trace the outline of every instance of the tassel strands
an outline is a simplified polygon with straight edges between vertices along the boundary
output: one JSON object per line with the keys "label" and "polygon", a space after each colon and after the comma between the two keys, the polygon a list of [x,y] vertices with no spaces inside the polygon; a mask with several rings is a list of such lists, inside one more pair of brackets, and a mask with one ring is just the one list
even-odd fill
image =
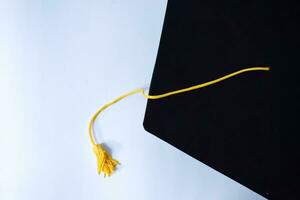
{"label": "tassel strands", "polygon": [[97,173],[99,174],[102,172],[104,175],[104,177],[109,176],[112,174],[115,169],[116,165],[120,163],[119,162],[111,157],[103,147],[101,144],[96,144],[94,145],[93,146],[93,151],[96,157],[97,163]]}

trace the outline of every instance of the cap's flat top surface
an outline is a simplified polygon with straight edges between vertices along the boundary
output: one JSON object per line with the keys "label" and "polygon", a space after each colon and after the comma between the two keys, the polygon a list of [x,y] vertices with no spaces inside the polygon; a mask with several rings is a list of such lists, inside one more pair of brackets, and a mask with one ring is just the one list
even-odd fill
{"label": "cap's flat top surface", "polygon": [[286,43],[281,40],[289,35],[288,31],[294,22],[293,13],[288,4],[286,9],[282,4],[282,13],[277,12],[280,7],[265,1],[252,1],[248,2],[236,1],[227,1],[223,3],[206,3],[190,0],[188,1],[169,1],[166,14],[157,58],[150,89],[150,94],[159,94],[184,88],[211,80],[243,68],[258,66],[272,66],[272,72],[264,72],[260,71],[246,73],[212,86],[188,93],[157,100],[148,100],[147,108],[144,123],[145,129],[202,162],[262,195],[268,198],[276,197],[281,178],[279,171],[280,165],[279,150],[280,132],[272,131],[271,122],[272,118],[271,107],[278,100],[271,98],[271,78],[275,79],[276,68],[281,65],[278,55],[285,55],[292,50],[285,47],[286,51],[279,50],[278,44],[283,48]]}

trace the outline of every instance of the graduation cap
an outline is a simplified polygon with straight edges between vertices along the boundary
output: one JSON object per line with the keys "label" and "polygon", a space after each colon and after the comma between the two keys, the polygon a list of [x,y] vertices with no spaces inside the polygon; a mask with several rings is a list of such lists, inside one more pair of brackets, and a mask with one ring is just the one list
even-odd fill
{"label": "graduation cap", "polygon": [[[118,163],[105,150],[101,145],[94,142],[92,128],[94,120],[106,108],[124,98],[135,93],[141,93],[148,101],[144,121],[144,129],[169,143],[198,160],[267,198],[278,199],[285,197],[297,197],[292,191],[295,184],[281,185],[282,180],[289,181],[289,173],[282,174],[282,169],[286,170],[291,163],[283,165],[280,161],[282,142],[281,132],[274,130],[272,123],[276,122],[273,117],[272,107],[275,103],[271,91],[274,84],[273,67],[281,64],[278,58],[278,41],[287,36],[288,28],[282,28],[284,23],[288,21],[292,27],[293,17],[289,8],[293,5],[273,5],[269,1],[255,0],[246,2],[234,0],[221,2],[189,0],[185,1],[169,1],[167,7],[158,53],[150,87],[149,94],[145,94],[144,89],[136,89],[121,96],[105,105],[94,114],[89,124],[89,134],[97,159],[98,173],[111,174]],[[273,73],[268,72],[270,65]]]}

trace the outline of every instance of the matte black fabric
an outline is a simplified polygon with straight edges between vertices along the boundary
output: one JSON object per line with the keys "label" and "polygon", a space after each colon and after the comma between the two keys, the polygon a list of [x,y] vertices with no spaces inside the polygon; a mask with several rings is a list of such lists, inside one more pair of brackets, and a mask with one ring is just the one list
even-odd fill
{"label": "matte black fabric", "polygon": [[297,148],[299,140],[299,130],[291,127],[298,122],[297,118],[290,116],[285,109],[293,105],[292,111],[296,113],[300,110],[296,98],[299,93],[299,88],[294,88],[285,96],[287,90],[293,86],[289,84],[281,84],[291,78],[295,86],[297,78],[293,79],[292,74],[284,75],[287,70],[282,69],[295,70],[298,63],[295,56],[299,53],[298,44],[298,18],[299,6],[290,2],[278,5],[271,1],[256,0],[250,1],[224,1],[207,3],[196,0],[169,1],[167,9],[158,53],[149,93],[154,95],[188,87],[194,85],[212,80],[243,68],[259,66],[271,66],[272,72],[259,71],[242,74],[218,84],[188,93],[178,95],[158,100],[148,100],[144,123],[145,129],[211,167],[260,194],[271,199],[293,199],[298,197],[298,171],[299,152]]}

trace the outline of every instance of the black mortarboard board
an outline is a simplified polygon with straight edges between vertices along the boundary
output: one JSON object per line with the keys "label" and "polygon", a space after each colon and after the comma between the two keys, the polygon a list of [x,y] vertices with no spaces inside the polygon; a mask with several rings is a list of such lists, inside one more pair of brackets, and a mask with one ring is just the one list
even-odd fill
{"label": "black mortarboard board", "polygon": [[288,59],[290,54],[295,54],[296,48],[292,45],[293,39],[296,34],[294,26],[298,26],[296,18],[299,6],[289,2],[276,5],[274,1],[255,0],[251,1],[209,1],[188,0],[184,1],[169,1],[167,8],[156,62],[151,83],[149,94],[156,95],[206,82],[243,68],[258,66],[270,66],[272,71],[268,73],[256,71],[234,77],[219,84],[155,101],[148,100],[144,122],[144,126],[146,130],[171,144],[195,158],[265,197],[272,199],[297,198],[296,186],[298,181],[294,183],[293,175],[298,176],[296,159],[290,157],[299,155],[292,151],[285,151],[289,145],[294,145],[299,139],[295,132],[289,132],[289,140],[283,140],[281,122],[278,95],[273,92],[284,88],[278,85],[279,69],[284,64],[291,65],[295,63]]}

